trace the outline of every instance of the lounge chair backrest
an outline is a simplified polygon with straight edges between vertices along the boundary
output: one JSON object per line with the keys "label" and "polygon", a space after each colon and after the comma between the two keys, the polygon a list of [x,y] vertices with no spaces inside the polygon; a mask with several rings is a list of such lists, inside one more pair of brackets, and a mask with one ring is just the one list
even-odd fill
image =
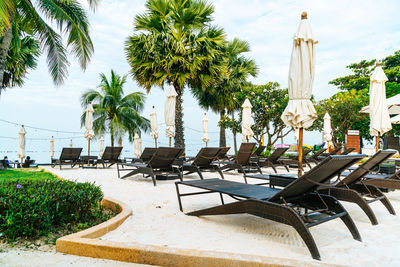
{"label": "lounge chair backrest", "polygon": [[354,148],[348,148],[342,153],[340,154],[343,155],[347,155],[356,149]]}
{"label": "lounge chair backrest", "polygon": [[217,159],[223,159],[227,158],[227,153],[230,149],[230,147],[220,147],[220,151],[217,157]]}
{"label": "lounge chair backrest", "polygon": [[263,152],[266,147],[267,146],[259,145],[257,149],[254,151],[252,155],[255,156],[260,156],[262,152]]}
{"label": "lounge chair backrest", "polygon": [[329,153],[330,156],[335,155],[341,150],[343,146],[341,145],[338,146],[333,150]]}
{"label": "lounge chair backrest", "polygon": [[107,146],[104,151],[102,156],[102,160],[117,161],[119,158],[122,151],[123,147],[113,147]]}
{"label": "lounge chair backrest", "polygon": [[337,184],[340,186],[341,185],[349,185],[356,182],[360,180],[373,169],[396,153],[396,151],[394,150],[381,150],[376,153],[370,158],[353,171],[341,181]]}
{"label": "lounge chair backrest", "polygon": [[201,149],[193,161],[193,164],[199,167],[205,166],[209,166],[212,162],[213,161],[217,159],[217,155],[218,156],[221,149],[218,147],[215,148],[211,147],[210,147],[201,148]]}
{"label": "lounge chair backrest", "polygon": [[22,165],[23,168],[29,168],[31,164],[34,164],[35,162],[35,160],[25,160],[23,164]]}
{"label": "lounge chair backrest", "polygon": [[8,166],[7,165],[5,161],[6,160],[0,160],[0,169],[7,169]]}
{"label": "lounge chair backrest", "polygon": [[275,149],[273,153],[268,157],[268,160],[273,163],[274,163],[290,148],[288,147],[281,147],[276,149]]}
{"label": "lounge chair backrest", "polygon": [[312,155],[311,158],[315,159],[319,158],[317,157],[319,156],[327,150],[327,148],[323,148],[319,150]]}
{"label": "lounge chair backrest", "polygon": [[237,155],[235,159],[235,163],[242,165],[245,165],[249,163],[251,156],[255,147],[256,143],[242,143],[240,147]]}
{"label": "lounge chair backrest", "polygon": [[79,160],[80,155],[82,151],[82,148],[63,148],[60,156],[60,160]]}
{"label": "lounge chair backrest", "polygon": [[338,156],[329,156],[309,171],[299,178],[295,180],[279,192],[270,198],[270,200],[278,200],[281,198],[288,199],[305,194],[306,193],[314,191],[318,188],[320,183],[327,183],[333,178],[338,176],[341,172],[360,160],[366,155],[340,155]]}
{"label": "lounge chair backrest", "polygon": [[147,164],[153,168],[171,168],[173,162],[183,153],[183,149],[179,148],[162,147],[158,147],[156,151],[153,156]]}
{"label": "lounge chair backrest", "polygon": [[147,162],[151,159],[155,152],[156,152],[157,148],[152,148],[146,147],[143,151],[140,157],[140,158],[143,162]]}
{"label": "lounge chair backrest", "polygon": [[386,139],[386,143],[387,149],[394,149],[400,152],[400,138],[398,137],[391,136],[387,136]]}
{"label": "lounge chair backrest", "polygon": [[304,149],[303,152],[303,158],[304,158],[313,150],[311,149]]}

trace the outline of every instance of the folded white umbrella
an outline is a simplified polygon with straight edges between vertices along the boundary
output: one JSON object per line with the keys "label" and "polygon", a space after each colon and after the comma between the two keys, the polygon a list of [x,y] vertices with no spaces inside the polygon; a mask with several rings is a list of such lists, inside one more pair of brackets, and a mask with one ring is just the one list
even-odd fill
{"label": "folded white umbrella", "polygon": [[53,158],[54,156],[54,140],[53,135],[50,140],[50,157]]}
{"label": "folded white umbrella", "polygon": [[389,113],[388,106],[386,100],[386,93],[385,82],[388,80],[381,66],[378,64],[375,69],[370,78],[370,102],[369,107],[370,113],[370,135],[375,136],[379,136],[392,129]]}
{"label": "folded white umbrella", "polygon": [[326,112],[324,116],[323,136],[323,140],[329,144],[332,140],[332,131],[331,122],[331,118],[328,112]]}
{"label": "folded white umbrella", "polygon": [[99,141],[99,156],[102,157],[104,150],[104,138],[102,135]]}
{"label": "folded white umbrella", "polygon": [[155,107],[153,105],[152,112],[150,114],[151,134],[150,132],[151,137],[155,140],[155,147],[157,147],[158,130],[157,121],[157,115]]}
{"label": "folded white umbrella", "polygon": [[398,115],[397,115],[393,117],[390,119],[392,124],[400,124],[400,114]]}
{"label": "folded white umbrella", "polygon": [[209,140],[208,131],[208,120],[207,115],[205,112],[204,115],[202,122],[203,132],[202,141],[206,143],[206,147],[207,146],[210,139]]}
{"label": "folded white umbrella", "polygon": [[89,103],[85,111],[85,130],[86,128],[84,135],[85,137],[88,141],[88,155],[90,155],[90,140],[94,138],[93,123],[93,114],[94,110],[92,105],[93,104]]}
{"label": "folded white umbrella", "polygon": [[171,145],[171,139],[175,137],[175,114],[176,98],[177,94],[172,84],[171,84],[168,91],[166,95],[165,111],[164,115],[165,117],[166,131],[166,135],[169,139],[170,147]]}
{"label": "folded white umbrella", "polygon": [[25,153],[25,138],[26,132],[24,126],[22,125],[20,130],[19,133],[19,149],[17,155],[21,162],[22,164],[24,157],[25,159],[26,154]]}
{"label": "folded white umbrella", "polygon": [[254,133],[251,128],[252,124],[251,123],[251,110],[252,106],[248,98],[247,97],[242,105],[242,141],[245,142],[249,142],[249,140],[253,137]]}
{"label": "folded white umbrella", "polygon": [[294,138],[297,143],[299,139],[299,129],[297,128],[295,128],[294,133]]}
{"label": "folded white umbrella", "polygon": [[142,142],[138,134],[139,133],[135,133],[134,138],[134,154],[136,158],[139,158],[141,156],[142,150],[141,146]]}
{"label": "folded white umbrella", "polygon": [[[314,35],[310,24],[307,19],[307,13],[303,12],[301,18],[302,18],[299,25],[293,41],[293,47],[289,69],[288,86],[289,98],[289,102],[284,111],[281,117],[282,121],[289,127],[299,128],[299,140],[298,144],[301,148],[303,144],[303,128],[307,129],[312,125],[317,116],[315,109],[311,101],[312,89],[314,79],[315,67],[315,46],[318,42]],[[298,175],[302,175],[302,149],[298,149],[298,154],[299,162]]]}

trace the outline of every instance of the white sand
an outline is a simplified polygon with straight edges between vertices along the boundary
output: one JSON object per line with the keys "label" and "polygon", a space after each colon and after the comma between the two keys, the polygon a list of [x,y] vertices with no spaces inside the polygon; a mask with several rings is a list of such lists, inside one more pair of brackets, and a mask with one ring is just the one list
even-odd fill
{"label": "white sand", "polygon": [[[123,201],[132,207],[133,215],[124,222],[118,229],[105,235],[102,239],[128,243],[135,242],[179,248],[218,251],[297,259],[312,261],[309,251],[295,230],[291,227],[268,220],[248,215],[232,215],[197,217],[188,216],[179,211],[175,188],[174,181],[158,181],[157,186],[153,186],[151,179],[146,179],[139,175],[125,179],[118,179],[116,168],[104,169],[58,169],[46,168],[56,174],[70,180],[87,181],[94,182],[101,186],[105,195]],[[359,242],[353,239],[350,233],[341,220],[334,220],[314,227],[310,230],[319,249],[323,262],[356,266],[400,266],[400,217],[390,215],[381,203],[374,202],[372,206],[380,225],[372,226],[367,217],[357,205],[342,202],[354,220],[363,240]],[[219,205],[220,201],[218,194],[208,194],[183,198],[183,207],[186,212],[197,209]],[[395,209],[400,213],[400,191],[387,194]],[[233,173],[225,175],[226,179],[243,182],[242,175]],[[212,173],[206,173],[205,178],[213,178],[219,176]],[[185,176],[185,179],[198,179],[197,175]],[[186,191],[194,190],[181,186]],[[271,169],[264,169],[265,174]],[[249,182],[259,182],[259,180],[252,180]],[[281,173],[286,173],[282,168]]]}
{"label": "white sand", "polygon": [[0,266],[5,267],[45,267],[49,266],[54,267],[74,266],[79,267],[87,267],[91,266],[102,267],[150,267],[150,265],[145,265],[130,263],[108,260],[91,258],[87,257],[82,257],[71,255],[64,254],[60,253],[32,250],[10,249],[6,249],[6,251],[0,252]]}

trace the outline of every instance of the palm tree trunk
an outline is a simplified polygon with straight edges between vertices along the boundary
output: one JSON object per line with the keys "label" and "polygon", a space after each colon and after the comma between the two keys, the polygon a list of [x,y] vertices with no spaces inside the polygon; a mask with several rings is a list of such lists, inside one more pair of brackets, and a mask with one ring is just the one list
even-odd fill
{"label": "palm tree trunk", "polygon": [[[237,154],[237,142],[236,135],[237,135],[235,130],[233,128],[232,130],[233,134],[234,148],[235,154]],[[235,120],[234,114],[234,111],[232,111],[231,117],[232,119],[233,124]]]}
{"label": "palm tree trunk", "polygon": [[[226,147],[226,137],[225,128],[221,126],[220,127],[220,139],[219,146],[222,147]],[[220,111],[220,120],[222,120],[225,114],[225,109],[224,109]]]}
{"label": "palm tree trunk", "polygon": [[183,101],[182,96],[184,91],[177,86],[175,84],[174,86],[177,93],[176,101],[175,114],[176,112],[175,119],[176,132],[175,135],[175,147],[185,149],[184,129],[183,124],[183,106],[182,108]]}
{"label": "palm tree trunk", "polygon": [[110,131],[111,141],[111,147],[114,147],[114,134],[112,130]]}
{"label": "palm tree trunk", "polygon": [[10,26],[4,33],[2,42],[0,44],[0,93],[2,87],[4,74],[5,70],[5,65],[9,49],[11,44],[12,36],[12,26]]}

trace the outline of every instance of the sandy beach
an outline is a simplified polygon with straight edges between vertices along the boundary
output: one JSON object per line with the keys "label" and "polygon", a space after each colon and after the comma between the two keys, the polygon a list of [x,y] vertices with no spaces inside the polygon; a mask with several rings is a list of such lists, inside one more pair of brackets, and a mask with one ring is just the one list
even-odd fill
{"label": "sandy beach", "polygon": [[[196,217],[188,216],[179,211],[175,188],[174,181],[159,181],[155,188],[150,180],[138,175],[125,179],[118,179],[116,169],[61,169],[45,168],[67,180],[88,181],[100,185],[105,195],[126,202],[133,210],[133,215],[124,222],[118,229],[107,234],[102,239],[127,243],[135,242],[177,248],[227,252],[313,261],[306,246],[293,228],[282,224],[248,215],[239,215]],[[354,220],[364,242],[359,242],[353,239],[344,224],[339,220],[334,220],[311,228],[311,232],[321,253],[322,262],[355,266],[397,266],[400,261],[400,256],[398,252],[398,241],[400,237],[400,233],[397,229],[400,222],[399,216],[390,215],[381,203],[373,202],[372,207],[380,224],[376,226],[371,225],[369,220],[359,207],[353,204],[342,202]],[[183,207],[185,212],[220,204],[219,196],[210,194],[183,198]],[[391,192],[387,194],[397,212],[400,207],[400,192]],[[225,175],[226,179],[243,182],[242,174],[233,173]],[[197,175],[188,175],[183,179],[198,179]],[[206,178],[218,177],[212,173],[205,173]],[[263,173],[268,173],[271,169],[263,169]],[[189,192],[192,189],[181,187]],[[282,168],[279,173],[286,173]],[[252,180],[253,184],[258,181]]]}

